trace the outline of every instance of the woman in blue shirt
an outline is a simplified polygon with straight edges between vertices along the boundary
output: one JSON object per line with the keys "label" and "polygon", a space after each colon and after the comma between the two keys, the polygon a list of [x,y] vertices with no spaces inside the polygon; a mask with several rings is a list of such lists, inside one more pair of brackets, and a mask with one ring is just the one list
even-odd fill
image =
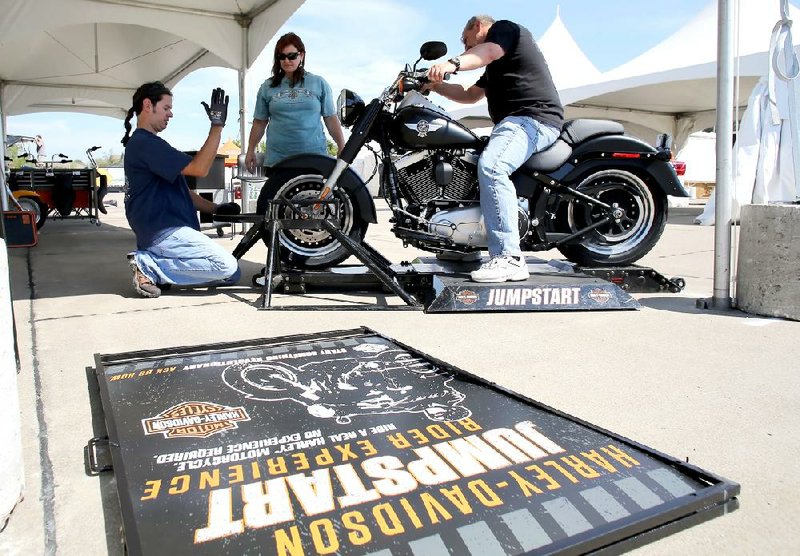
{"label": "woman in blue shirt", "polygon": [[334,101],[330,86],[323,78],[305,70],[305,47],[299,36],[293,33],[287,33],[278,39],[275,47],[272,76],[262,84],[257,95],[253,124],[250,131],[245,163],[251,173],[255,167],[255,149],[267,129],[265,166],[272,166],[289,156],[306,153],[327,154],[327,142],[322,127],[322,121],[340,151],[344,145],[344,138],[341,126],[336,115]]}

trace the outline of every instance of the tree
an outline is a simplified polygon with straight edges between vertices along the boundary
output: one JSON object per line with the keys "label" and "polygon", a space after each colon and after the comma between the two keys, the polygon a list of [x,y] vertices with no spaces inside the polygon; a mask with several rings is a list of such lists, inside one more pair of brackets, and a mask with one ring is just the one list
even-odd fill
{"label": "tree", "polygon": [[123,157],[122,153],[116,155],[113,150],[108,150],[101,153],[100,156],[94,157],[98,167],[117,167],[121,166],[123,161]]}
{"label": "tree", "polygon": [[8,148],[6,154],[11,160],[7,162],[7,167],[14,169],[19,168],[26,163],[26,153],[21,144],[18,143]]}

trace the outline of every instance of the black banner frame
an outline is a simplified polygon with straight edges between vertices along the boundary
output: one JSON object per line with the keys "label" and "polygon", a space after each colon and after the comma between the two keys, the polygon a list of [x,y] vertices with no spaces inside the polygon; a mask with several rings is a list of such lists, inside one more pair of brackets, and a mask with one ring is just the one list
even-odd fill
{"label": "black banner frame", "polygon": [[302,334],[219,343],[108,354],[95,354],[95,377],[98,382],[103,413],[109,437],[109,448],[116,480],[127,554],[142,554],[128,479],[118,440],[118,430],[112,413],[106,410],[111,401],[108,383],[102,378],[107,367],[128,362],[143,362],[170,357],[196,355],[252,348],[271,348],[305,342],[362,338],[370,336],[381,338],[425,359],[446,371],[607,437],[627,447],[637,450],[693,480],[708,485],[701,490],[638,513],[635,520],[628,520],[623,524],[608,523],[524,554],[618,554],[626,552],[738,509],[739,484],[554,408],[491,382],[367,327],[308,334]]}

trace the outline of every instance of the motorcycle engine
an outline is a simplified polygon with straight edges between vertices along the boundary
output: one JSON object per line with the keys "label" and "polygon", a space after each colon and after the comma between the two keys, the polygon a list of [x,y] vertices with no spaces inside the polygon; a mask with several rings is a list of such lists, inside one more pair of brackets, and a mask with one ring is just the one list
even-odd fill
{"label": "motorcycle engine", "polygon": [[[470,151],[460,155],[450,151],[424,151],[411,153],[395,162],[400,189],[409,203],[415,204],[422,209],[442,203],[452,205],[446,208],[441,208],[429,216],[427,231],[440,237],[449,239],[456,245],[485,248],[487,244],[485,227],[480,207],[477,202],[478,196],[477,167],[478,155]],[[519,206],[518,217],[520,237],[524,237],[529,232],[529,219],[525,207]],[[456,206],[462,203],[467,206]]]}
{"label": "motorcycle engine", "polygon": [[412,153],[400,159],[395,163],[400,189],[408,202],[422,206],[435,199],[463,200],[467,201],[478,199],[477,168],[478,156],[471,152],[461,155],[448,151],[421,151]]}
{"label": "motorcycle engine", "polygon": [[[488,246],[485,225],[480,206],[474,205],[472,206],[441,210],[435,213],[430,219],[429,232],[450,240],[457,245],[484,248]],[[527,212],[524,207],[518,206],[518,225],[520,237],[525,237],[529,230],[529,220]]]}

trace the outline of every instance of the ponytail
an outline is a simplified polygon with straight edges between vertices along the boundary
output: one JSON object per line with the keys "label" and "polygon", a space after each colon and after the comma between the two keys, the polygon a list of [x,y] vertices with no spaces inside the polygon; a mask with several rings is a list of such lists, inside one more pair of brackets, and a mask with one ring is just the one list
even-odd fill
{"label": "ponytail", "polygon": [[121,142],[125,147],[129,139],[132,127],[130,122],[134,114],[140,115],[143,109],[143,103],[145,99],[149,99],[153,105],[157,104],[161,99],[162,96],[167,95],[172,96],[170,89],[166,87],[162,82],[156,81],[141,85],[134,93],[132,101],[132,107],[128,110],[124,124],[126,132]]}
{"label": "ponytail", "polygon": [[132,128],[130,121],[133,116],[135,111],[133,107],[128,110],[127,115],[124,122],[124,125],[126,132],[124,136],[121,141],[122,145],[126,146],[128,141],[130,137],[130,133]]}

